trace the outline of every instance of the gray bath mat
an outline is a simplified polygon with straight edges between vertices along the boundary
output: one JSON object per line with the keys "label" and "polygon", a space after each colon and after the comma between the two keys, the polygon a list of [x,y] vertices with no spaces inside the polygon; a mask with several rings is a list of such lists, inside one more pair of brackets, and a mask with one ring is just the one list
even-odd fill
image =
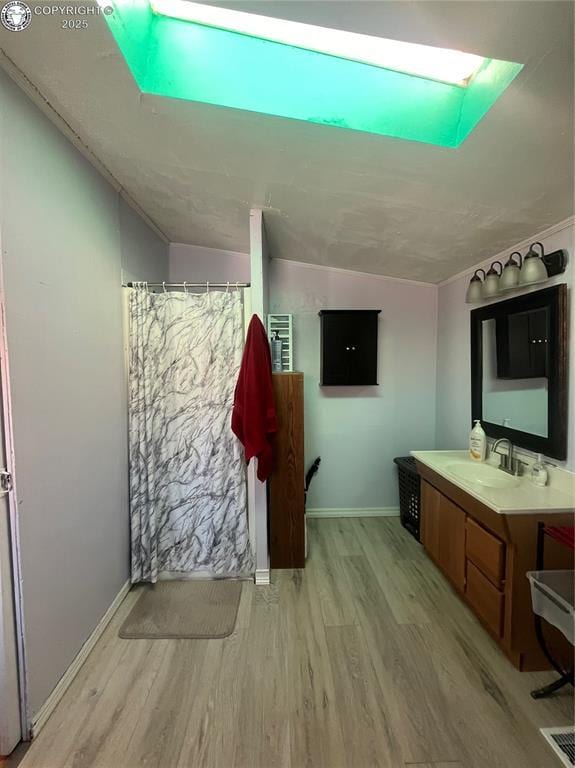
{"label": "gray bath mat", "polygon": [[189,580],[187,581],[162,581],[145,589],[120,629],[119,637],[129,639],[197,639],[222,638],[231,634],[234,630],[242,588],[242,582],[229,580]]}

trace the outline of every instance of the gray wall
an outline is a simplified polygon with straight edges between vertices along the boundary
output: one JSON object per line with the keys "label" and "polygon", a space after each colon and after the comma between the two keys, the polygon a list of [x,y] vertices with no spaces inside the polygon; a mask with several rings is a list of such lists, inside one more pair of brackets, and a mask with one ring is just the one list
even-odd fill
{"label": "gray wall", "polygon": [[145,280],[153,282],[169,279],[169,246],[153,233],[142,218],[137,215],[124,199],[120,198],[119,203],[119,219],[122,277],[122,282]]}
{"label": "gray wall", "polygon": [[171,243],[169,248],[170,280],[174,282],[202,282],[206,281],[219,282],[250,282],[250,255],[238,252],[228,251],[178,243]]}
{"label": "gray wall", "polygon": [[37,712],[129,576],[129,550],[126,387],[123,351],[121,268],[135,279],[160,280],[168,276],[167,248],[119,198],[117,194],[25,96],[0,71],[2,196],[0,204],[16,458],[16,474],[22,546],[24,605],[32,714]]}
{"label": "gray wall", "polygon": [[[294,367],[304,373],[306,467],[319,455],[322,459],[321,467],[310,488],[307,508],[332,509],[392,508],[398,505],[397,472],[392,458],[406,455],[413,449],[434,449],[435,440],[437,287],[433,285],[390,279],[384,277],[272,259],[270,273],[270,312],[293,312],[294,334]],[[320,387],[320,309],[381,309],[379,324],[378,377],[379,387]]]}

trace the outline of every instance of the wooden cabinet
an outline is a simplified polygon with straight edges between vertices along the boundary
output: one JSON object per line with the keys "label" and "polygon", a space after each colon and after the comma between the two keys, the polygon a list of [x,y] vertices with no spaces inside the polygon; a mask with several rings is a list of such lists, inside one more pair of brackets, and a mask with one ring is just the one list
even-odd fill
{"label": "wooden cabinet", "polygon": [[467,561],[467,573],[466,594],[467,600],[476,613],[497,637],[501,637],[503,616],[504,594],[491,583],[472,562]]}
{"label": "wooden cabinet", "polygon": [[[537,528],[539,522],[555,525],[572,525],[572,514],[510,515],[499,514],[422,463],[417,462],[421,478],[421,540],[426,551],[517,668],[530,671],[548,669],[549,664],[542,652],[536,637],[527,571],[536,570],[536,550]],[[555,637],[553,628],[545,628],[546,637],[552,639],[555,657],[572,659],[572,650],[563,638]],[[550,546],[546,551],[545,568],[574,568],[572,556],[561,560]]]}
{"label": "wooden cabinet", "polygon": [[305,563],[304,435],[303,398],[303,373],[295,372],[273,373],[273,386],[278,425],[278,430],[273,441],[274,459],[274,469],[269,480],[269,502],[268,509],[270,566],[274,568],[303,568]]}
{"label": "wooden cabinet", "polygon": [[421,483],[421,520],[420,525],[421,541],[428,554],[437,563],[439,563],[440,518],[439,513],[441,494],[433,486],[423,480]]}
{"label": "wooden cabinet", "polygon": [[472,518],[467,518],[466,556],[498,589],[502,588],[505,568],[505,543],[475,522]]}
{"label": "wooden cabinet", "polygon": [[322,386],[377,385],[378,335],[378,318],[380,310],[323,310],[319,312],[321,320],[321,365],[320,382]]}
{"label": "wooden cabinet", "polygon": [[549,321],[547,308],[542,308],[520,313],[510,314],[496,318],[497,377],[501,379],[544,377],[548,376],[548,349]]}
{"label": "wooden cabinet", "polygon": [[422,517],[421,524],[421,536],[423,545],[432,558],[457,589],[463,593],[465,584],[465,532],[466,518],[465,513],[431,485],[423,480],[421,494]]}
{"label": "wooden cabinet", "polygon": [[465,586],[465,535],[466,517],[465,512],[445,497],[441,496],[440,517],[441,524],[439,548],[439,564],[445,574],[456,588],[462,593]]}

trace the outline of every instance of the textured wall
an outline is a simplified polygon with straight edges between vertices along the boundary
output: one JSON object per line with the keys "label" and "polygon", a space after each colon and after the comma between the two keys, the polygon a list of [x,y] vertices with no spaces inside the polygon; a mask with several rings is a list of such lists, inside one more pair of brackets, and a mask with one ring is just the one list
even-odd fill
{"label": "textured wall", "polygon": [[31,710],[37,712],[128,578],[129,566],[126,380],[123,354],[121,269],[123,265],[135,279],[167,279],[167,250],[108,185],[21,92],[0,71],[0,98],[2,102],[2,143],[0,147],[0,171],[2,178],[1,220],[16,459],[16,475],[21,533],[24,604]]}
{"label": "textured wall", "polygon": [[174,282],[192,281],[199,282],[205,281],[222,282],[250,282],[250,258],[248,254],[177,243],[171,243],[169,249],[169,266],[170,280]]}

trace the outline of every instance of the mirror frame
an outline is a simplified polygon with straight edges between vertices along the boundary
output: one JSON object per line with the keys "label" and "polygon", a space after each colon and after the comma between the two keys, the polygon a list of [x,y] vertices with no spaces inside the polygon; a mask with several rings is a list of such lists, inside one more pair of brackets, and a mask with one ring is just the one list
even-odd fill
{"label": "mirror frame", "polygon": [[[471,381],[472,423],[479,418],[487,435],[492,438],[508,438],[515,445],[560,460],[567,459],[567,429],[568,407],[567,373],[568,367],[567,289],[565,283],[483,306],[470,312],[471,348]],[[544,437],[485,421],[482,416],[483,350],[482,321],[500,318],[507,315],[547,307],[549,315],[548,429],[548,436]]]}

